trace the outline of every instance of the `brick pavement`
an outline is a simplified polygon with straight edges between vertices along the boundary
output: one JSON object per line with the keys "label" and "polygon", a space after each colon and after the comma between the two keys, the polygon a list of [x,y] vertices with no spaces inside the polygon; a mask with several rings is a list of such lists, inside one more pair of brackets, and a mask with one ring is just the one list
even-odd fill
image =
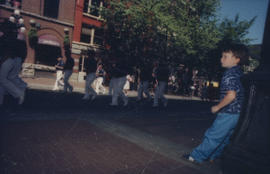
{"label": "brick pavement", "polygon": [[170,174],[183,173],[187,173],[200,174],[201,172],[183,164],[163,156],[158,153],[145,150],[138,146],[112,134],[95,127],[87,122],[78,120],[52,121],[46,121],[41,121],[15,122],[7,124],[4,130],[5,134],[2,145],[4,153],[1,158],[4,160],[4,172],[12,174],[51,174],[55,173],[94,174],[129,174],[144,173],[149,174],[166,173]]}

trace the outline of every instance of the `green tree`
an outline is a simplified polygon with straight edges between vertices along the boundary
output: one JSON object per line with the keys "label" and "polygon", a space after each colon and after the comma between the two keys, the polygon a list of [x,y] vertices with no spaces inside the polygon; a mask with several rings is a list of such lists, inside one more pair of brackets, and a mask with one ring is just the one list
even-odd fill
{"label": "green tree", "polygon": [[[246,20],[240,21],[239,19],[239,15],[237,14],[234,19],[230,19],[226,18],[218,25],[217,25],[219,32],[219,41],[216,48],[212,50],[208,53],[208,57],[203,64],[203,70],[205,75],[210,79],[219,79],[222,74],[223,70],[220,66],[220,60],[222,49],[227,45],[233,43],[245,44],[247,45],[253,40],[251,39],[246,37],[247,34],[249,29],[253,24],[256,18],[257,17],[255,17],[250,20]],[[252,69],[251,67],[247,67],[244,69]]]}
{"label": "green tree", "polygon": [[129,62],[141,62],[145,59],[155,60],[156,59],[174,64],[183,63],[189,64],[192,66],[201,62],[209,50],[214,48],[218,40],[217,29],[215,26],[216,21],[214,16],[215,10],[218,5],[219,0],[207,0],[198,2],[193,0],[136,0],[111,0],[107,2],[107,8],[103,8],[102,15],[105,20],[105,24],[104,26],[106,43],[113,52],[124,52],[120,54],[129,59]]}
{"label": "green tree", "polygon": [[220,0],[205,0],[203,1],[191,0],[106,0],[106,7],[102,11],[102,16],[104,20],[105,41],[109,52],[113,53],[119,58],[123,59],[132,66],[143,62],[147,59],[151,61],[159,60],[165,62],[174,66],[180,63],[187,65],[191,68],[196,67],[200,73],[211,79],[219,78],[222,71],[220,67],[220,49],[226,44],[233,42],[243,43],[248,44],[251,40],[246,37],[248,30],[255,20],[255,17],[249,21],[239,21],[239,14],[233,20],[225,19],[219,24],[216,15],[217,8],[219,8]]}

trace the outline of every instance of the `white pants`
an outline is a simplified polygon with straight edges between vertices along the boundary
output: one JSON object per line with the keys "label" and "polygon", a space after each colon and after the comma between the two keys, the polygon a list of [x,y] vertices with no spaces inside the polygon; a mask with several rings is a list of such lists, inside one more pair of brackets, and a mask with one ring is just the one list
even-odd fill
{"label": "white pants", "polygon": [[167,83],[163,81],[159,81],[157,86],[155,90],[154,102],[154,106],[155,104],[157,107],[158,103],[159,97],[163,103],[167,102],[167,100],[164,96],[164,94]]}
{"label": "white pants", "polygon": [[122,99],[124,103],[125,106],[128,102],[128,99],[123,92],[123,88],[125,84],[126,80],[126,79],[125,75],[124,77],[120,77],[115,79],[115,84],[114,82],[113,88],[112,103],[110,104],[114,105],[118,105],[118,97],[120,96]]}
{"label": "white pants", "polygon": [[105,94],[106,89],[105,88],[102,83],[103,83],[104,78],[102,77],[98,77],[96,80],[96,92],[98,95],[101,89],[101,93]]}
{"label": "white pants", "polygon": [[61,80],[63,77],[63,71],[59,70],[57,70],[56,73],[56,79],[53,90],[59,90],[60,85],[63,86],[64,85],[62,80]]}
{"label": "white pants", "polygon": [[138,92],[138,94],[137,99],[140,100],[141,100],[143,96],[143,92],[147,97],[149,100],[151,97],[148,89],[149,85],[149,82],[147,81],[141,81],[139,85]]}

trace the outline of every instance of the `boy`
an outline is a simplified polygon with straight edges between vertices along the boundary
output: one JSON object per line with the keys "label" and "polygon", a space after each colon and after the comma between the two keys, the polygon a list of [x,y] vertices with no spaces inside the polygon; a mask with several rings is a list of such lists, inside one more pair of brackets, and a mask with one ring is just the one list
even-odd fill
{"label": "boy", "polygon": [[248,52],[247,48],[243,45],[238,44],[234,44],[223,50],[221,60],[221,66],[227,69],[224,74],[221,81],[220,90],[220,102],[216,105],[211,108],[211,113],[218,113],[216,118],[214,122],[210,128],[205,132],[204,138],[201,144],[194,149],[193,149],[191,153],[183,155],[183,158],[191,162],[197,163],[201,163],[206,160],[212,161],[221,155],[224,148],[229,142],[229,140],[238,121],[240,114],[241,107],[244,97],[244,93],[242,85],[239,78],[243,75],[239,65],[245,64],[248,60]]}

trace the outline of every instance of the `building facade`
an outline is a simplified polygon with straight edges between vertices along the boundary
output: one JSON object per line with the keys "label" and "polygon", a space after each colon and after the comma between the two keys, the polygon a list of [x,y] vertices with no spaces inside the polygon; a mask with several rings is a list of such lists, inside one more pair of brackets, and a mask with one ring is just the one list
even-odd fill
{"label": "building facade", "polygon": [[[26,36],[28,52],[27,57],[23,65],[23,75],[32,77],[40,70],[47,70],[52,72],[57,57],[61,56],[65,58],[64,40],[67,35],[70,40],[71,52],[75,62],[75,65],[73,69],[73,74],[71,78],[75,80],[83,80],[84,74],[84,57],[83,53],[87,50],[91,49],[98,52],[103,48],[103,33],[100,28],[101,28],[103,21],[100,14],[100,10],[103,6],[103,0],[0,0],[0,14],[1,18],[8,18],[13,14],[15,9],[19,9],[21,17],[24,19],[24,23],[26,30]],[[31,28],[36,28],[38,39],[37,44],[34,48],[30,46],[28,34]]]}
{"label": "building facade", "polygon": [[[25,35],[27,43],[27,57],[23,65],[23,70],[22,74],[26,76],[34,76],[36,71],[40,70],[38,69],[52,71],[55,64],[57,57],[61,56],[65,58],[64,47],[64,39],[66,35],[71,39],[73,35],[74,19],[76,0],[1,0],[0,7],[0,15],[2,19],[7,18],[14,14],[14,10],[21,12],[19,14],[24,21],[24,25],[26,29]],[[30,46],[29,39],[29,32],[32,28],[36,28],[37,40],[35,46]]]}
{"label": "building facade", "polygon": [[74,24],[74,28],[72,46],[72,51],[73,57],[74,57],[78,60],[76,66],[77,64],[78,69],[75,70],[78,72],[78,80],[82,82],[85,75],[84,68],[84,61],[85,57],[84,52],[89,49],[96,51],[94,52],[99,52],[103,50],[103,33],[101,29],[101,28],[103,21],[101,17],[100,11],[104,4],[102,0],[77,0],[76,3],[75,17]]}

